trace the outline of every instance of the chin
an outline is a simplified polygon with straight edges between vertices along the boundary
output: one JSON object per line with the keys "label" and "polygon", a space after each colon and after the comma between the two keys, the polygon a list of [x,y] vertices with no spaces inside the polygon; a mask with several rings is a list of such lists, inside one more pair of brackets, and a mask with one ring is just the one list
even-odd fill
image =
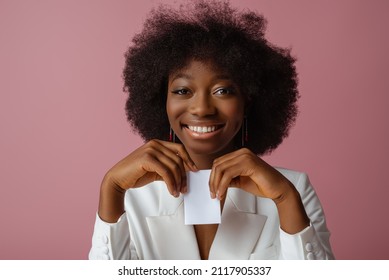
{"label": "chin", "polygon": [[223,147],[214,143],[200,143],[196,144],[192,143],[190,145],[186,145],[184,144],[188,152],[191,153],[199,155],[206,155],[210,156],[211,155],[215,155],[215,157],[220,156],[226,153],[228,153],[229,149],[227,147]]}

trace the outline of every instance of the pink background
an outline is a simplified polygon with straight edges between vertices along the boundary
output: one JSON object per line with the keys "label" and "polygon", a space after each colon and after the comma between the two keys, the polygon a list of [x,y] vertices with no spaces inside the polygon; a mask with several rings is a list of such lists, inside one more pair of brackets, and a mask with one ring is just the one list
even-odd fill
{"label": "pink background", "polygon": [[[123,55],[133,34],[139,30],[147,12],[158,1],[22,1],[0,0],[0,180],[0,259],[82,259],[87,258],[98,200],[99,184],[106,170],[140,144],[140,139],[132,133],[125,119],[121,74],[124,62]],[[388,49],[389,1],[274,1],[234,0],[233,5],[261,11],[268,19],[268,39],[283,47],[292,47],[298,63],[301,96],[299,118],[288,139],[270,156],[264,158],[272,164],[305,171],[309,174],[325,209],[332,236],[333,248],[337,259],[389,259],[389,225],[387,216],[389,212],[388,154],[389,130],[387,109],[389,105]]]}

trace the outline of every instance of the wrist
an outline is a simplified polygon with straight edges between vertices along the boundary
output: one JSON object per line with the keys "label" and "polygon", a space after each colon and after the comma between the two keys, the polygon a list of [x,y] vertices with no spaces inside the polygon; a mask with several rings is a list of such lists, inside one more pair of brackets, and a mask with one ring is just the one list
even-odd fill
{"label": "wrist", "polygon": [[105,175],[102,181],[101,186],[101,190],[107,191],[110,192],[116,192],[125,194],[125,192],[126,190],[121,187],[115,175],[110,171],[108,171]]}
{"label": "wrist", "polygon": [[287,203],[294,200],[301,200],[300,196],[298,192],[294,186],[290,181],[287,180],[281,184],[280,185],[282,190],[280,195],[272,199],[274,203],[275,203],[277,207]]}
{"label": "wrist", "polygon": [[294,186],[290,183],[287,191],[283,192],[281,196],[273,200],[275,203],[278,211],[281,229],[286,232],[290,234],[294,234],[301,231],[305,228],[309,226],[310,222],[309,218],[306,213],[301,197],[299,193]]}
{"label": "wrist", "polygon": [[111,174],[107,173],[102,182],[100,192],[99,210],[98,211],[100,218],[105,221],[111,223],[115,223],[118,219],[124,212],[124,202],[125,190],[121,188],[118,184],[114,183]]}

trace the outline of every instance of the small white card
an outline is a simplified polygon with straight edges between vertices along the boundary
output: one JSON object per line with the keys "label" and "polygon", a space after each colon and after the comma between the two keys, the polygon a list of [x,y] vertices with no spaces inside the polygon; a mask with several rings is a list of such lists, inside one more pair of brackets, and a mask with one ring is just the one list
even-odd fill
{"label": "small white card", "polygon": [[188,192],[184,196],[185,223],[186,225],[201,224],[220,224],[221,220],[221,216],[220,201],[217,199],[211,199],[210,195],[209,186],[209,179],[211,170],[201,170],[196,172],[188,172],[187,176],[188,184]]}

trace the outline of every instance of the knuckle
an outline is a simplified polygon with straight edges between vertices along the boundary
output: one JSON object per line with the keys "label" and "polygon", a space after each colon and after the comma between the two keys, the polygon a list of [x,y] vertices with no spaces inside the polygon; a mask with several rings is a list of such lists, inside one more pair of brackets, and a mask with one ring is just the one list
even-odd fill
{"label": "knuckle", "polygon": [[184,146],[181,144],[177,144],[177,148],[179,151],[184,152],[185,150]]}
{"label": "knuckle", "polygon": [[156,139],[153,139],[151,140],[146,144],[151,147],[155,147],[158,143]]}
{"label": "knuckle", "polygon": [[251,153],[248,149],[246,152],[245,150],[242,154],[238,155],[239,158],[243,160],[247,159],[251,159],[252,158]]}
{"label": "knuckle", "polygon": [[228,178],[232,177],[232,171],[230,170],[225,170],[223,174],[225,176],[223,177],[228,177]]}
{"label": "knuckle", "polygon": [[169,169],[165,168],[164,167],[161,171],[161,175],[168,176],[170,175],[170,173]]}
{"label": "knuckle", "polygon": [[153,160],[154,158],[151,154],[151,149],[146,149],[146,150],[143,155],[144,159],[148,161]]}
{"label": "knuckle", "polygon": [[215,174],[218,174],[223,175],[225,171],[222,165],[217,165],[215,166],[214,164],[213,168],[215,172]]}
{"label": "knuckle", "polygon": [[184,147],[180,144],[177,149],[177,150],[180,155],[181,156],[185,156],[186,158],[187,153]]}
{"label": "knuckle", "polygon": [[173,171],[176,173],[181,173],[181,169],[179,165],[177,164],[176,163],[173,167]]}

